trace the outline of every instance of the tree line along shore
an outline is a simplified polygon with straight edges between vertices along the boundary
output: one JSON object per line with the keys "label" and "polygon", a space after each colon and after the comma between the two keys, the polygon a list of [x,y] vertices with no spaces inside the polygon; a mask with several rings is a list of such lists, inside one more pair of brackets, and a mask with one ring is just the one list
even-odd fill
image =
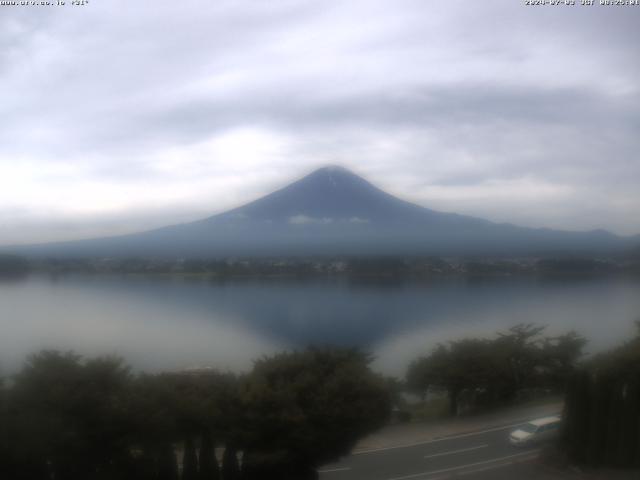
{"label": "tree line along shore", "polygon": [[640,255],[596,258],[577,256],[560,255],[556,257],[439,257],[435,256],[417,257],[383,256],[243,258],[221,258],[211,259],[189,258],[119,258],[115,257],[95,258],[29,258],[7,254],[0,254],[0,275],[22,275],[32,272],[63,273],[177,274],[226,278],[249,277],[303,277],[326,276],[412,278],[432,278],[456,276],[568,275],[578,275],[640,274]]}

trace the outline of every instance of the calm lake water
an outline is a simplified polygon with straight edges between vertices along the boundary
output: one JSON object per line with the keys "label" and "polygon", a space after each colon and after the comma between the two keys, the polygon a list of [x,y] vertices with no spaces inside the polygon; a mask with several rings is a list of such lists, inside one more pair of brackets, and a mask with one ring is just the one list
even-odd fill
{"label": "calm lake water", "polygon": [[549,326],[549,334],[574,329],[589,338],[589,351],[597,351],[622,341],[634,332],[633,320],[640,318],[640,279],[602,278],[571,280],[555,280],[532,278],[470,280],[462,278],[425,283],[405,282],[352,282],[345,280],[238,280],[224,282],[181,277],[90,276],[71,275],[59,277],[32,276],[22,280],[0,282],[0,372],[7,373],[18,367],[27,354],[43,348],[72,349],[83,354],[113,353],[125,357],[134,367],[147,370],[171,369],[205,365],[238,371],[250,368],[252,360],[264,354],[311,344],[324,345],[358,346],[376,354],[374,367],[383,373],[401,375],[409,362],[439,342],[467,335],[489,335],[518,323],[531,322]]}

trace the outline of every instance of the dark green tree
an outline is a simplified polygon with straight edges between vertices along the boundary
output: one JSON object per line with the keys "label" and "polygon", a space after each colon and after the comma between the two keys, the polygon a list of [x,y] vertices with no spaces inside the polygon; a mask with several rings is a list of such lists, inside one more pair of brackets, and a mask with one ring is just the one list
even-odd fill
{"label": "dark green tree", "polygon": [[460,410],[460,400],[465,397],[470,408],[510,403],[521,392],[539,387],[564,391],[565,382],[580,358],[585,341],[573,332],[557,337],[542,337],[543,328],[525,324],[516,326],[492,339],[467,338],[438,345],[429,355],[419,358],[409,366],[406,377],[407,387],[423,396],[430,388],[445,389],[448,395],[451,415],[456,415]]}
{"label": "dark green tree", "polygon": [[45,463],[48,474],[60,478],[92,478],[102,475],[123,475],[129,464],[130,458],[127,440],[125,399],[130,380],[128,369],[118,358],[100,358],[84,362],[75,354],[46,351],[28,358],[25,366],[15,378],[10,400],[10,414],[15,425],[13,443],[18,451],[15,457],[37,464]]}
{"label": "dark green tree", "polygon": [[[640,372],[627,380],[624,386],[622,420],[620,427],[620,439],[619,464],[623,466],[638,466],[640,463]],[[639,419],[635,423],[633,419]]]}
{"label": "dark green tree", "polygon": [[215,448],[210,429],[206,428],[205,429],[202,434],[201,443],[199,453],[199,480],[219,480],[220,474],[218,463],[215,454]]}
{"label": "dark green tree", "polygon": [[157,480],[178,480],[178,468],[177,461],[173,445],[165,441],[160,447],[158,451],[157,470]]}
{"label": "dark green tree", "polygon": [[222,476],[223,480],[236,480],[240,479],[240,469],[237,456],[238,453],[236,448],[232,444],[227,444],[224,450],[222,462]]}
{"label": "dark green tree", "polygon": [[309,349],[304,351],[276,355],[256,362],[253,370],[244,383],[241,399],[245,416],[243,422],[246,428],[242,439],[248,465],[263,478],[280,474],[280,480],[313,478],[317,466],[336,459],[349,452],[361,436],[381,426],[388,416],[390,409],[390,395],[385,380],[369,370],[370,356],[352,349]]}
{"label": "dark green tree", "polygon": [[192,437],[187,437],[187,438],[184,444],[183,469],[182,472],[182,480],[198,480],[198,460],[194,443]]}
{"label": "dark green tree", "polygon": [[524,388],[531,385],[531,380],[535,378],[535,374],[536,368],[542,364],[542,345],[544,341],[541,335],[545,328],[544,326],[538,326],[531,324],[520,324],[511,328],[506,332],[502,332],[498,334],[498,338],[495,343],[495,347],[500,350],[501,355],[507,363],[511,373],[511,395]]}
{"label": "dark green tree", "polygon": [[563,440],[562,445],[571,460],[577,463],[589,464],[593,466],[614,466],[623,467],[638,466],[640,462],[640,327],[638,336],[620,347],[599,355],[588,362],[580,382],[580,388],[576,388],[574,381],[570,382],[565,405]]}
{"label": "dark green tree", "polygon": [[505,385],[509,378],[509,374],[504,367],[509,366],[496,355],[497,351],[489,341],[480,339],[465,339],[451,342],[447,345],[438,345],[428,356],[420,358],[410,365],[407,375],[407,382],[414,391],[424,392],[431,387],[438,387],[446,390],[448,395],[451,415],[456,415],[459,410],[459,403],[461,392],[466,391],[473,400],[482,395],[491,402],[501,397],[507,389]]}
{"label": "dark green tree", "polygon": [[[572,461],[581,463],[586,462],[588,455],[589,423],[590,421],[590,403],[589,405],[591,380],[589,372],[585,370],[578,370],[571,375],[567,383],[567,389],[565,399],[565,411],[561,437],[561,441],[569,457]],[[571,412],[570,416],[565,412]]]}

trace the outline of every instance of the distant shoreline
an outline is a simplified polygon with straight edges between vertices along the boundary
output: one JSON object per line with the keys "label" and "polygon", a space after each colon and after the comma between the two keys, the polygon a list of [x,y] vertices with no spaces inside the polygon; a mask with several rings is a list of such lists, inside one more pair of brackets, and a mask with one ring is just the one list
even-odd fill
{"label": "distant shoreline", "polygon": [[179,276],[190,278],[225,279],[229,278],[240,279],[350,278],[379,280],[424,280],[448,278],[505,278],[529,276],[544,277],[586,277],[620,275],[640,275],[640,260],[632,259],[574,257],[542,258],[521,257],[507,258],[483,257],[470,258],[448,257],[357,257],[259,258],[196,259],[94,258],[61,259],[57,258],[33,259],[8,255],[0,255],[0,276],[13,276],[34,273],[62,274],[67,273],[140,275],[149,276]]}

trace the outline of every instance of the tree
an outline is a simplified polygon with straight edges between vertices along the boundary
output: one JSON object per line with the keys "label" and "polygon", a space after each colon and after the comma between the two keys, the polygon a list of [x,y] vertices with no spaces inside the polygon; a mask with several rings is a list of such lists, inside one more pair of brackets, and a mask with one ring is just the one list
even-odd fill
{"label": "tree", "polygon": [[[183,443],[185,447],[185,454],[183,458],[183,479],[196,478],[214,480],[219,477],[219,468],[215,457],[212,432],[216,432],[217,438],[234,438],[240,428],[237,394],[237,378],[232,374],[223,374],[209,370],[191,372],[165,373],[154,375],[142,375],[136,379],[130,417],[134,423],[132,430],[134,434],[135,444],[149,455],[154,456],[167,464],[172,463],[167,461],[166,444]],[[200,437],[200,458],[198,459],[195,450],[195,443]]]}
{"label": "tree", "polygon": [[205,429],[202,434],[199,456],[199,480],[219,480],[220,476],[219,467],[215,456],[214,443],[211,434],[210,429],[206,428]]}
{"label": "tree", "polygon": [[[590,406],[590,384],[591,380],[589,374],[586,370],[578,370],[571,375],[567,384],[567,392],[565,396],[565,411],[561,436],[561,442],[570,459],[580,463],[585,462],[588,456],[587,446],[589,433]],[[570,412],[569,416],[566,412]]]}
{"label": "tree", "polygon": [[[602,465],[623,467],[638,466],[640,462],[640,327],[638,335],[633,339],[619,347],[595,357],[586,364],[584,370],[575,375],[570,383],[565,405],[564,422],[565,426],[562,437],[562,447],[573,461],[598,466]],[[579,378],[577,387],[576,378]]]}
{"label": "tree", "polygon": [[545,378],[545,383],[559,391],[565,390],[567,380],[573,373],[577,365],[583,354],[583,350],[587,342],[585,338],[573,331],[568,332],[568,333],[554,337],[548,337],[543,339],[540,354],[540,366],[543,370]]}
{"label": "tree", "polygon": [[451,415],[459,414],[462,393],[470,402],[470,407],[486,406],[511,402],[519,392],[536,387],[563,389],[565,380],[570,374],[581,355],[585,340],[573,332],[557,337],[541,337],[544,328],[528,324],[516,325],[493,339],[483,339],[467,338],[436,346],[429,355],[420,358],[410,364],[406,376],[407,384],[411,390],[423,396],[431,388],[436,387],[447,391]]}
{"label": "tree", "polygon": [[532,324],[518,324],[507,331],[499,333],[496,342],[496,347],[500,349],[511,371],[512,380],[511,395],[523,388],[530,385],[530,381],[534,378],[536,369],[541,363],[541,349],[544,341],[541,336],[546,327],[542,326],[536,326]]}
{"label": "tree", "polygon": [[238,463],[237,454],[237,449],[231,444],[227,444],[224,451],[222,465],[222,474],[223,480],[238,480],[240,477],[240,468]]}
{"label": "tree", "polygon": [[196,453],[195,446],[192,438],[188,437],[184,445],[183,468],[182,480],[198,480],[198,459]]}
{"label": "tree", "polygon": [[475,403],[480,396],[489,397],[493,400],[501,395],[505,378],[504,364],[495,356],[496,352],[489,341],[480,339],[465,339],[451,342],[447,345],[439,345],[427,356],[419,359],[411,364],[407,374],[408,382],[414,390],[423,392],[432,387],[444,388],[448,394],[451,415],[456,415],[459,411],[459,400],[462,392],[466,391]]}
{"label": "tree", "polygon": [[178,469],[176,457],[173,445],[165,441],[159,448],[157,466],[157,480],[178,480]]}
{"label": "tree", "polygon": [[[213,436],[225,445],[222,473],[224,480],[236,480],[241,474],[237,450],[244,451],[244,478],[314,479],[317,465],[347,453],[360,436],[379,426],[387,416],[390,404],[386,381],[369,370],[369,356],[353,350],[317,349],[260,359],[250,374],[240,382],[233,376],[210,371],[133,376],[120,359],[107,357],[86,360],[75,354],[46,351],[30,357],[9,388],[0,383],[0,445],[2,477],[14,480],[102,480],[114,478],[125,480],[177,480],[179,475],[175,446],[184,445],[182,480],[215,480],[220,474],[214,451]],[[196,454],[198,439],[200,444],[200,459]]]}
{"label": "tree", "polygon": [[241,393],[245,430],[242,439],[248,466],[258,478],[300,479],[313,478],[318,465],[334,460],[348,453],[361,436],[379,427],[387,419],[390,409],[390,396],[383,378],[372,373],[369,367],[371,357],[358,351],[349,349],[310,349],[303,351],[280,354],[257,361],[252,372],[245,381]]}
{"label": "tree", "polygon": [[120,359],[107,357],[82,362],[80,357],[71,353],[46,351],[30,357],[15,379],[10,398],[10,414],[14,420],[13,440],[16,450],[16,457],[30,463],[34,461],[39,465],[46,464],[47,474],[61,478],[93,478],[99,471],[102,475],[123,473],[128,466],[129,454],[126,439],[124,398],[130,381],[129,370]]}

